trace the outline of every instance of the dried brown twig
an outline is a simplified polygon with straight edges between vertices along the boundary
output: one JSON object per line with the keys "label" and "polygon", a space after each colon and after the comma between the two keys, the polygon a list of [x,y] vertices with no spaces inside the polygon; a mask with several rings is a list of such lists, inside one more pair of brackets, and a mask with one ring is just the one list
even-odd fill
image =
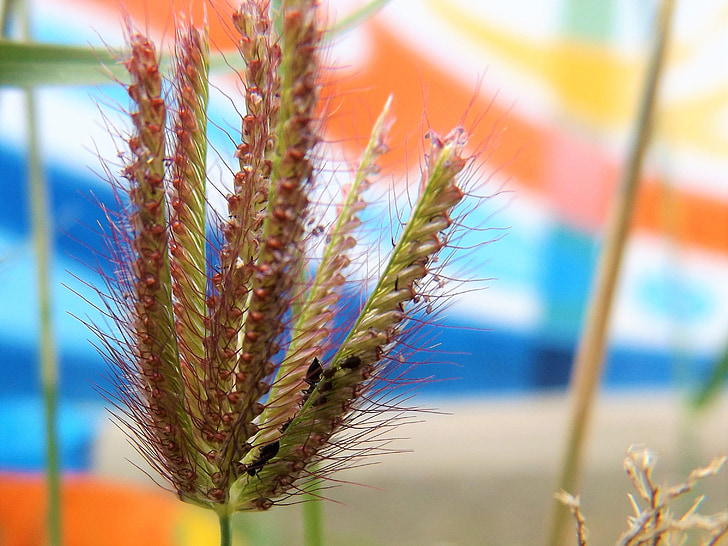
{"label": "dried brown twig", "polygon": [[[713,546],[728,533],[728,510],[707,516],[698,514],[697,509],[705,497],[699,496],[681,517],[676,517],[670,506],[671,502],[692,490],[696,483],[704,478],[715,475],[722,469],[727,457],[714,458],[709,465],[692,471],[685,482],[671,487],[662,487],[655,484],[653,474],[657,459],[654,452],[639,446],[631,446],[624,462],[624,467],[637,492],[638,497],[628,494],[636,515],[628,517],[629,527],[618,539],[617,546],[674,546],[684,544],[689,532],[702,532],[701,546]],[[586,530],[583,517],[580,510],[579,498],[560,490],[553,496],[571,510],[577,522],[577,545],[586,546]],[[644,508],[640,504],[647,504]]]}

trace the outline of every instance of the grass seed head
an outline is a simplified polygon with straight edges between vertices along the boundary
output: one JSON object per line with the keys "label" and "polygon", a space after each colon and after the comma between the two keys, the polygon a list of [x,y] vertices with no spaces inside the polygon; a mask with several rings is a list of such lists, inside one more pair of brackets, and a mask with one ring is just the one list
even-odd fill
{"label": "grass seed head", "polygon": [[131,127],[123,175],[128,181],[128,195],[111,230],[117,276],[106,283],[110,293],[100,292],[122,335],[116,339],[97,329],[118,377],[119,417],[132,428],[139,450],[184,500],[222,512],[266,509],[310,487],[308,483],[349,464],[353,453],[377,451],[366,440],[393,426],[399,417],[378,417],[391,409],[399,416],[398,404],[377,403],[377,396],[401,381],[393,370],[407,361],[396,349],[421,311],[431,311],[433,294],[425,288],[431,284],[442,290],[438,258],[464,224],[456,220],[458,207],[468,196],[462,185],[473,159],[464,155],[468,134],[460,127],[442,136],[430,131],[422,176],[410,212],[363,303],[345,331],[336,322],[345,302],[367,202],[365,196],[386,147],[391,123],[391,98],[387,102],[338,206],[335,220],[323,229],[326,235],[322,256],[313,263],[305,245],[320,227],[310,228],[322,127],[319,93],[324,32],[316,2],[303,0],[282,2],[279,34],[271,18],[269,1],[245,0],[231,18],[244,66],[244,112],[235,153],[238,165],[227,200],[227,215],[211,225],[206,199],[207,165],[208,46],[206,32],[182,24],[175,35],[174,68],[165,84],[154,44],[142,34],[128,30],[128,68]]}

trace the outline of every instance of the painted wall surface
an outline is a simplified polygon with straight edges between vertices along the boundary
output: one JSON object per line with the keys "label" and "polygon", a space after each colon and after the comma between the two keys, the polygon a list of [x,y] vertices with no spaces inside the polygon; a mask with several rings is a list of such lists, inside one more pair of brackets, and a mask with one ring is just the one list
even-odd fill
{"label": "painted wall surface", "polygon": [[[655,2],[599,1],[393,0],[369,21],[335,40],[327,57],[331,65],[324,94],[330,98],[327,140],[341,144],[333,159],[354,159],[386,98],[393,93],[396,123],[381,187],[416,179],[423,134],[430,127],[444,132],[462,120],[473,130],[472,148],[492,143],[482,155],[483,194],[493,194],[475,217],[487,229],[470,235],[474,242],[493,239],[466,263],[453,264],[487,281],[488,289],[460,297],[445,313],[437,341],[447,364],[431,365],[434,376],[458,378],[425,386],[430,395],[523,392],[566,385],[605,220],[627,150],[650,42]],[[724,348],[728,326],[728,68],[724,61],[728,43],[728,2],[706,0],[679,4],[652,147],[647,162],[612,323],[606,383],[609,387],[680,386],[699,380]],[[75,292],[88,293],[74,276],[96,283],[94,250],[102,247],[96,226],[105,219],[96,202],[113,203],[98,156],[115,159],[120,144],[109,137],[109,131],[124,131],[116,110],[125,108],[128,99],[119,85],[90,88],[53,87],[39,90],[42,143],[54,222],[53,293],[62,378],[61,429],[67,467],[83,469],[96,422],[102,418],[100,397],[93,385],[105,385],[104,366],[78,317],[99,318]],[[17,89],[2,89],[0,99],[0,440],[20,433],[42,439],[37,369],[35,280],[29,226],[23,94]],[[44,42],[115,47],[122,44],[122,18],[117,0],[46,0],[34,3],[34,39]],[[227,67],[215,73],[211,115],[222,122],[210,135],[218,154],[210,164],[210,179],[223,181],[233,150],[227,135],[237,129],[240,118],[232,103],[240,98],[240,82]],[[159,38],[172,34],[172,11],[165,3],[136,0],[124,2],[132,18]],[[219,3],[208,11],[211,43],[234,59],[236,54],[221,19],[229,11]],[[25,453],[0,451],[0,467],[22,469],[42,465],[42,445],[30,442]],[[332,1],[330,19],[342,18],[366,2]],[[202,18],[202,2],[193,2],[197,21]]]}

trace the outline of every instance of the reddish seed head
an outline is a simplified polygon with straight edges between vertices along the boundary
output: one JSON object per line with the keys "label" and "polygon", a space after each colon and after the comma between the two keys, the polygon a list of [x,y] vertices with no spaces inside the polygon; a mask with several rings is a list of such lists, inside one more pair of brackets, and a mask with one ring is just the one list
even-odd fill
{"label": "reddish seed head", "polygon": [[293,215],[289,211],[289,210],[281,206],[278,206],[273,209],[273,217],[280,221],[285,222],[293,220]]}
{"label": "reddish seed head", "polygon": [[255,501],[254,500],[254,504],[259,510],[264,511],[269,509],[275,504],[269,499],[265,498],[265,499],[262,498]]}
{"label": "reddish seed head", "polygon": [[[139,90],[138,86],[136,84],[132,84],[127,87],[127,92],[129,96],[134,102],[138,102],[140,97]],[[124,63],[127,64],[128,67],[128,63]],[[130,144],[131,146],[131,141]]]}
{"label": "reddish seed head", "polygon": [[296,182],[289,179],[287,179],[280,182],[279,187],[285,192],[289,193],[297,189],[298,185]]}
{"label": "reddish seed head", "polygon": [[280,485],[281,486],[286,487],[290,485],[295,481],[295,477],[291,475],[280,475],[282,476],[277,476],[275,479],[276,483]]}
{"label": "reddish seed head", "polygon": [[149,101],[150,106],[155,109],[162,109],[166,106],[164,101],[165,100],[160,97],[152,97]]}
{"label": "reddish seed head", "polygon": [[184,479],[188,481],[192,481],[195,478],[196,474],[192,469],[187,468],[183,468],[179,470],[179,472],[180,476]]}
{"label": "reddish seed head", "polygon": [[287,154],[291,160],[296,161],[294,162],[299,162],[303,159],[305,155],[305,151],[300,150],[302,149],[294,148],[290,148],[287,152]]}
{"label": "reddish seed head", "polygon": [[[146,74],[148,80],[153,80],[157,79],[159,73],[158,68],[158,67],[154,65],[150,65],[145,68]],[[153,57],[153,55],[151,51],[147,53],[149,57]],[[148,62],[152,62],[150,58]]]}
{"label": "reddish seed head", "polygon": [[160,205],[160,201],[148,201],[145,205],[146,210],[151,214],[153,214],[159,209]]}
{"label": "reddish seed head", "polygon": [[215,488],[208,490],[207,494],[208,498],[212,499],[212,500],[220,502],[224,500],[225,496],[225,491],[222,489],[218,488]]}
{"label": "reddish seed head", "polygon": [[282,244],[280,240],[274,237],[271,237],[267,239],[266,244],[268,247],[274,250],[281,250],[283,245]]}
{"label": "reddish seed head", "polygon": [[152,133],[159,133],[164,129],[160,125],[152,123],[148,123],[146,126],[146,130]]}
{"label": "reddish seed head", "polygon": [[246,296],[248,292],[248,290],[246,286],[240,285],[235,289],[235,294],[237,298],[242,298]]}
{"label": "reddish seed head", "polygon": [[315,453],[313,446],[306,444],[304,445],[300,445],[296,446],[295,451],[298,454],[303,458],[308,458]]}

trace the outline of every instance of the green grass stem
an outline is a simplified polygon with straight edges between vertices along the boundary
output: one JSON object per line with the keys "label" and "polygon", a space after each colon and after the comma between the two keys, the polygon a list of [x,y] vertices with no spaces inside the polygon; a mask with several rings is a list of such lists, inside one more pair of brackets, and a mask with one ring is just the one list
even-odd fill
{"label": "green grass stem", "polygon": [[36,279],[38,299],[40,328],[39,346],[40,352],[40,375],[44,405],[46,444],[46,476],[48,491],[48,511],[47,518],[49,543],[53,546],[61,545],[61,494],[59,454],[57,436],[57,392],[58,376],[52,315],[52,297],[50,287],[51,265],[50,216],[48,198],[48,191],[42,169],[39,145],[37,111],[34,90],[26,90],[26,117],[28,125],[28,175],[30,187],[30,198],[33,244],[36,261]]}
{"label": "green grass stem", "polygon": [[221,546],[232,546],[232,523],[231,516],[228,512],[218,513],[219,518],[220,528],[220,542]]}
{"label": "green grass stem", "polygon": [[[303,517],[304,541],[304,546],[323,546],[324,542],[323,519],[323,507],[320,498],[310,493],[306,493],[302,509]],[[311,484],[312,489],[316,490],[318,481]]]}
{"label": "green grass stem", "polygon": [[[32,240],[36,264],[36,281],[40,330],[39,335],[40,375],[45,417],[47,505],[46,519],[48,542],[49,546],[60,546],[62,542],[61,511],[61,474],[57,433],[57,403],[58,369],[52,313],[52,297],[50,285],[52,273],[51,216],[49,202],[49,192],[43,172],[37,114],[36,93],[35,89],[25,88],[26,107],[28,184],[30,192],[30,207]],[[21,23],[21,34],[24,39],[29,38],[31,25],[27,5],[22,2],[14,2],[13,7]]]}

